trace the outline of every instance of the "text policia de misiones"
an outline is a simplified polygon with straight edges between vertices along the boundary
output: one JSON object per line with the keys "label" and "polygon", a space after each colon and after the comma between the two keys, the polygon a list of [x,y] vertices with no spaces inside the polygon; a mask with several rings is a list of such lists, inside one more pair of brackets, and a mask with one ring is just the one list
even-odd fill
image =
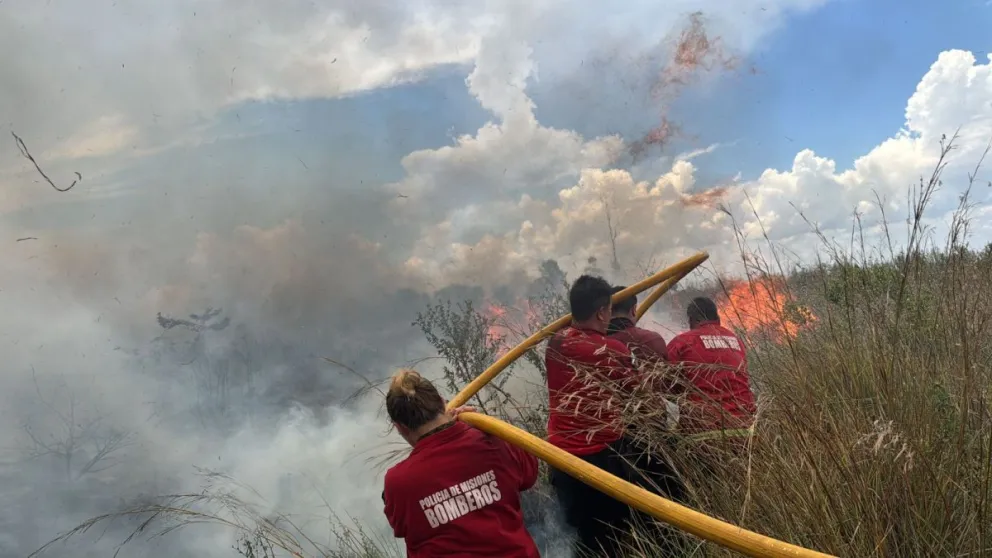
{"label": "text policia de misiones", "polygon": [[435,528],[500,500],[501,494],[493,470],[491,470],[484,473],[441,490],[419,501],[422,508],[431,527]]}

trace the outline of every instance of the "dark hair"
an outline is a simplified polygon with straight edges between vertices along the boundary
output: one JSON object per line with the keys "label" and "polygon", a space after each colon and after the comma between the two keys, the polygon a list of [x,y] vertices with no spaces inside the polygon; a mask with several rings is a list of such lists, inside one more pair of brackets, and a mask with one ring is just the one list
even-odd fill
{"label": "dark hair", "polygon": [[419,428],[446,412],[444,400],[432,383],[413,370],[404,369],[398,371],[392,378],[386,397],[387,412],[391,420],[412,430]]}
{"label": "dark hair", "polygon": [[[636,294],[613,304],[612,308],[614,315],[620,315],[629,313],[632,309],[636,307],[637,301]],[[628,287],[625,286],[615,286],[612,290],[613,296]]]}
{"label": "dark hair", "polygon": [[588,275],[582,275],[576,279],[569,291],[569,301],[572,318],[580,322],[590,319],[598,311],[610,305],[612,289],[608,282],[602,278]]}
{"label": "dark hair", "polygon": [[715,303],[712,299],[705,297],[697,297],[692,300],[687,310],[687,315],[690,322],[719,321],[719,315],[717,307]]}

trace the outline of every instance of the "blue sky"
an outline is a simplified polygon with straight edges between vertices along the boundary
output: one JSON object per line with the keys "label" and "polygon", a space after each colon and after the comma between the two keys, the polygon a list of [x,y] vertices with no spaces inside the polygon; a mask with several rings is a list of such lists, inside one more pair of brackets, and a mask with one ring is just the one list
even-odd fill
{"label": "blue sky", "polygon": [[[755,68],[755,72],[736,72],[722,77],[717,85],[680,97],[673,112],[690,138],[668,147],[667,155],[716,142],[738,142],[709,156],[703,173],[719,180],[739,172],[752,179],[767,167],[789,169],[797,152],[807,147],[845,167],[903,126],[905,103],[940,51],[954,48],[973,51],[980,59],[988,48],[988,29],[992,29],[992,8],[979,0],[963,0],[944,4],[917,0],[835,0],[815,10],[794,15],[764,40],[741,66]],[[472,98],[463,81],[470,68],[455,66],[433,70],[427,80],[341,99],[252,103],[227,110],[217,123],[219,130],[258,133],[263,137],[246,140],[261,158],[252,162],[263,172],[280,169],[279,165],[305,165],[315,173],[332,173],[339,186],[355,187],[396,180],[402,175],[400,160],[408,152],[450,144],[454,135],[473,132],[491,116]],[[537,106],[537,117],[544,125],[577,131],[589,137],[618,132],[633,139],[651,125],[655,109],[642,98],[605,97],[606,86],[596,86],[603,99],[588,101],[591,113],[579,118],[561,85],[531,82],[529,91]],[[277,161],[267,161],[268,142],[276,145]],[[324,150],[333,145],[334,155]]]}
{"label": "blue sky", "polygon": [[[684,127],[698,137],[697,148],[713,142],[740,141],[733,147],[716,153],[707,159],[708,170],[720,175],[740,171],[751,179],[766,168],[789,169],[797,152],[807,147],[845,167],[904,125],[905,104],[939,52],[950,49],[972,50],[980,60],[990,48],[988,29],[992,29],[992,6],[980,0],[959,0],[945,3],[916,0],[836,0],[810,12],[795,15],[765,39],[747,61],[758,73],[729,76],[702,99],[679,99],[685,110]],[[609,126],[588,126],[555,111],[551,98],[559,92],[550,92],[542,105],[540,92],[535,94],[542,120],[549,125],[568,127],[590,134],[608,133]]]}
{"label": "blue sky", "polygon": [[[971,50],[981,59],[990,47],[988,30],[992,28],[992,7],[980,0],[958,0],[947,2],[930,2],[923,0],[841,0],[829,3],[817,11],[801,15],[773,34],[770,41],[754,57],[757,65],[768,73],[758,78],[758,90],[768,98],[756,108],[762,116],[755,123],[766,121],[771,135],[793,139],[765,144],[764,164],[780,168],[789,165],[798,148],[806,147],[846,165],[903,126],[905,103],[939,52],[950,49]],[[760,134],[760,124],[752,135]]]}

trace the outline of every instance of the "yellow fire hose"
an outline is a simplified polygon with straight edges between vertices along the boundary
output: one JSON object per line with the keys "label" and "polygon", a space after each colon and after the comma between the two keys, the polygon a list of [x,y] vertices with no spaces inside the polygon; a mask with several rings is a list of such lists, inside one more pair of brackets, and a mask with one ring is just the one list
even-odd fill
{"label": "yellow fire hose", "polygon": [[752,557],[830,558],[829,555],[800,547],[749,531],[706,515],[668,500],[606,472],[525,431],[493,417],[476,413],[460,413],[459,419],[481,430],[498,437],[522,449],[562,471],[608,495],[654,517],[699,537]]}
{"label": "yellow fire hose", "polygon": [[692,269],[689,270],[667,279],[660,285],[639,304],[635,313],[635,323],[640,321],[650,308],[656,302],[679,281],[687,275]]}
{"label": "yellow fire hose", "polygon": [[[653,517],[704,539],[754,558],[831,558],[829,555],[764,536],[716,519],[668,500],[621,479],[572,455],[529,433],[493,417],[474,413],[461,413],[457,418],[520,448],[586,484]],[[498,360],[467,386],[448,403],[449,410],[463,405],[492,379],[527,351],[569,323],[572,316],[566,315],[530,336]],[[700,253],[681,262],[615,294],[612,300],[616,302],[661,284],[646,300],[638,312],[637,319],[672,286],[708,258],[708,254]]]}

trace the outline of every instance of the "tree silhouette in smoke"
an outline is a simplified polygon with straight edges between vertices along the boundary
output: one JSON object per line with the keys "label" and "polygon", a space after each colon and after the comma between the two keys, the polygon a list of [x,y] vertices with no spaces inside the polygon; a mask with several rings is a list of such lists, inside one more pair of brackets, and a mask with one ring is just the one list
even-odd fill
{"label": "tree silhouette in smoke", "polygon": [[230,318],[226,316],[217,321],[213,321],[222,311],[222,309],[207,308],[203,314],[190,314],[188,319],[180,319],[163,316],[160,311],[157,315],[157,323],[164,329],[168,330],[177,327],[181,327],[197,333],[200,333],[206,330],[220,331],[228,327],[230,323]]}
{"label": "tree silhouette in smoke", "polygon": [[65,393],[64,402],[57,401],[54,395],[46,396],[34,374],[33,378],[37,399],[37,408],[41,415],[26,420],[20,425],[29,443],[25,453],[31,459],[53,459],[64,471],[66,481],[73,482],[87,475],[102,472],[119,464],[119,454],[132,443],[132,434],[109,425],[105,414],[83,405],[77,394],[64,383],[60,386]]}
{"label": "tree silhouette in smoke", "polygon": [[195,336],[190,344],[190,356],[187,362],[183,362],[184,366],[191,364],[197,359],[197,350],[200,349],[203,331],[222,331],[230,325],[230,319],[226,316],[219,320],[214,321],[223,309],[209,307],[201,314],[190,314],[188,320],[163,316],[160,311],[156,316],[158,325],[165,330],[180,328],[193,332]]}
{"label": "tree silhouette in smoke", "polygon": [[[180,365],[190,370],[195,387],[195,401],[192,411],[202,425],[230,429],[235,428],[238,423],[251,409],[251,405],[257,395],[253,382],[255,374],[250,344],[246,334],[240,334],[241,346],[232,345],[220,355],[211,355],[205,343],[209,333],[221,332],[230,326],[232,320],[227,316],[222,316],[222,308],[207,307],[202,313],[189,314],[187,318],[175,318],[158,313],[155,320],[163,330],[184,330],[193,334],[193,339],[188,342],[187,352]],[[158,340],[165,341],[161,335]]]}

